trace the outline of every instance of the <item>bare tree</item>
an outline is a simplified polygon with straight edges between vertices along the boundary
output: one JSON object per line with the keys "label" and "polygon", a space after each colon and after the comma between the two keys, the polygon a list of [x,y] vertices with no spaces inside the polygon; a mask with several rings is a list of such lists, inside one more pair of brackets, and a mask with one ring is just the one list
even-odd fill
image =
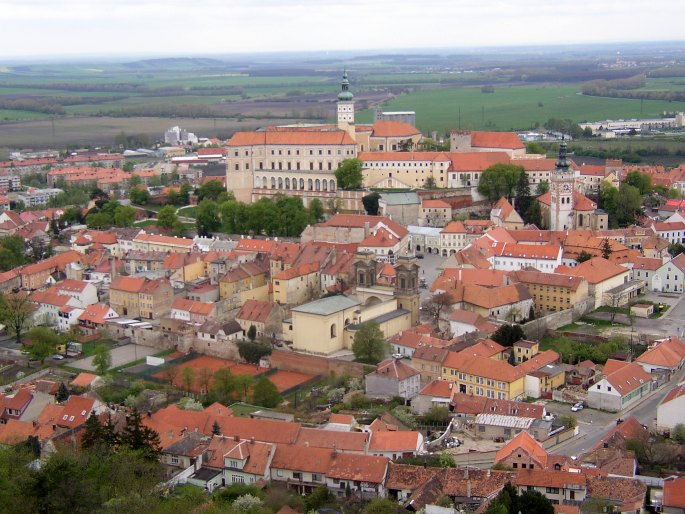
{"label": "bare tree", "polygon": [[30,326],[35,307],[29,299],[27,294],[20,292],[12,292],[2,296],[0,294],[0,322],[6,325],[9,332],[14,334],[16,343],[21,345],[23,332]]}
{"label": "bare tree", "polygon": [[424,307],[433,320],[433,323],[436,328],[439,328],[439,323],[442,313],[450,308],[453,302],[449,293],[444,292],[442,293],[437,293],[425,302]]}
{"label": "bare tree", "polygon": [[213,372],[207,368],[203,368],[198,371],[198,382],[203,393],[206,394],[209,392],[209,385],[211,380],[213,376]]}
{"label": "bare tree", "polygon": [[176,366],[167,366],[162,372],[163,375],[172,387],[174,383],[177,378],[179,374],[179,368]]}

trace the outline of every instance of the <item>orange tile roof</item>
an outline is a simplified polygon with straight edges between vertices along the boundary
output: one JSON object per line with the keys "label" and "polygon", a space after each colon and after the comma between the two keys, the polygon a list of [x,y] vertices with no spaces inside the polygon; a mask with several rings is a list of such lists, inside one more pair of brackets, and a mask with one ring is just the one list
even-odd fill
{"label": "orange tile roof", "polygon": [[98,375],[86,372],[81,372],[69,384],[74,387],[79,387],[86,388],[90,386],[98,377]]}
{"label": "orange tile roof", "polygon": [[467,233],[466,227],[464,225],[461,221],[452,221],[439,232],[443,233],[448,234],[448,233],[463,234]]}
{"label": "orange tile roof", "polygon": [[189,248],[193,247],[193,240],[191,239],[159,235],[155,234],[139,233],[133,240],[134,242],[138,241],[143,242],[158,244],[163,244],[177,246],[181,246]]}
{"label": "orange tile roof", "polygon": [[510,156],[505,152],[465,152],[463,153],[450,153],[451,164],[449,170],[457,172],[465,172],[484,171],[492,165],[500,163],[510,163]]}
{"label": "orange tile roof", "polygon": [[553,350],[546,350],[519,364],[517,367],[522,373],[529,374],[539,370],[545,366],[560,361],[560,355]]}
{"label": "orange tile roof", "polygon": [[272,249],[276,243],[274,240],[269,240],[251,239],[241,238],[236,246],[235,251],[250,251],[265,252],[269,253]]}
{"label": "orange tile roof", "polygon": [[387,161],[398,162],[450,162],[450,158],[447,153],[443,152],[360,152],[358,158],[364,162],[383,162]]}
{"label": "orange tile roof", "polygon": [[535,459],[543,468],[547,466],[547,462],[548,454],[542,445],[526,432],[522,431],[509,441],[500,449],[496,453],[494,463],[495,464],[504,460],[516,451],[523,451],[529,456]]}
{"label": "orange tile roof", "polygon": [[577,276],[585,278],[591,284],[597,284],[624,273],[629,273],[628,269],[620,265],[614,263],[601,257],[594,257],[572,268],[563,266],[559,266],[556,271],[563,274]]}
{"label": "orange tile roof", "polygon": [[207,315],[211,314],[214,311],[215,303],[211,303],[191,300],[180,298],[175,298],[170,308],[178,310],[186,311],[192,314]]}
{"label": "orange tile roof", "polygon": [[389,231],[382,227],[367,237],[359,243],[359,246],[373,248],[386,248],[396,246],[400,241],[400,239],[396,237]]}
{"label": "orange tile roof", "polygon": [[517,486],[550,487],[562,489],[563,488],[570,488],[574,486],[587,487],[587,478],[585,474],[565,471],[528,469],[522,469],[518,471],[515,481]]}
{"label": "orange tile roof", "polygon": [[280,131],[242,132],[238,132],[233,135],[227,143],[228,147],[245,146],[270,145],[290,145],[295,146],[318,145],[355,145],[355,142],[347,132],[342,130],[330,130],[314,131],[282,130]]}
{"label": "orange tile roof", "polygon": [[510,273],[509,276],[514,280],[527,284],[536,284],[547,285],[565,288],[575,291],[584,281],[583,277],[579,277],[554,273],[544,273],[539,271],[527,270],[519,270]]}
{"label": "orange tile roof", "polygon": [[[118,317],[114,311],[107,305],[103,304],[94,304],[86,307],[83,313],[79,317],[79,321],[87,321],[96,324],[104,324],[106,319],[111,319]],[[111,312],[109,311],[114,312],[115,316],[111,317],[106,316]]]}
{"label": "orange tile roof", "polygon": [[243,305],[238,313],[235,317],[236,319],[262,323],[266,323],[266,322],[274,307],[273,303],[249,299]]}
{"label": "orange tile roof", "polygon": [[672,336],[660,342],[637,358],[636,362],[641,363],[676,368],[685,360],[685,344],[675,336]]}
{"label": "orange tile roof", "polygon": [[271,462],[271,467],[275,469],[283,469],[320,474],[325,475],[330,468],[333,453],[330,449],[324,448],[308,447],[300,445],[278,445]]}
{"label": "orange tile roof", "polygon": [[273,279],[280,280],[289,280],[307,275],[318,272],[320,268],[320,264],[318,261],[281,271],[274,276]]}
{"label": "orange tile roof", "polygon": [[648,373],[644,371],[642,367],[633,362],[619,368],[605,375],[606,380],[623,396],[642,386],[646,383],[651,382],[651,377]]}
{"label": "orange tile roof", "polygon": [[633,270],[641,270],[656,271],[663,263],[661,259],[657,258],[638,257],[633,264]]}
{"label": "orange tile roof", "polygon": [[664,404],[681,397],[685,395],[685,383],[681,383],[676,387],[669,392],[659,404]]}
{"label": "orange tile roof", "polygon": [[488,288],[475,285],[467,285],[463,286],[463,302],[469,304],[489,309],[522,301],[533,298],[527,288],[522,284],[514,284],[493,288]]}
{"label": "orange tile roof", "polygon": [[421,433],[414,431],[373,431],[369,444],[369,452],[414,452],[419,448],[421,437]]}
{"label": "orange tile roof", "polygon": [[492,247],[493,249],[493,255],[517,258],[542,259],[555,260],[561,255],[561,245],[547,244],[538,244],[534,245],[515,243],[505,243],[494,243]]}
{"label": "orange tile roof", "polygon": [[398,380],[405,380],[409,378],[421,374],[417,370],[405,363],[400,359],[390,358],[379,363],[376,369],[371,373],[380,376],[387,377]]}
{"label": "orange tile roof", "polygon": [[512,366],[505,361],[495,360],[469,352],[469,348],[458,352],[450,352],[442,363],[442,367],[455,369],[461,372],[483,377],[510,382],[515,381],[523,377],[523,373],[516,367]]}
{"label": "orange tile roof", "polygon": [[299,446],[307,446],[315,448],[321,448],[336,449],[340,451],[366,452],[370,435],[368,432],[344,432],[324,429],[306,428],[301,428],[295,443]]}
{"label": "orange tile roof", "polygon": [[0,425],[0,444],[5,445],[13,445],[18,444],[26,440],[29,436],[36,435],[36,426],[32,423],[9,418],[6,423]]}
{"label": "orange tile roof", "polygon": [[367,222],[371,229],[382,224],[384,225],[400,238],[404,237],[408,234],[408,230],[388,217],[350,214],[334,214],[331,218],[324,222],[319,224],[321,226],[347,228],[364,228]]}
{"label": "orange tile roof", "polygon": [[421,133],[417,128],[410,124],[397,121],[376,121],[372,126],[372,137],[407,137],[421,135]]}
{"label": "orange tile roof", "polygon": [[[591,200],[578,191],[573,191],[573,208],[578,211],[594,211],[597,207],[596,203]],[[545,205],[549,207],[551,204],[551,192],[547,192],[537,197],[537,199],[540,203]]]}
{"label": "orange tile roof", "polygon": [[348,453],[336,453],[326,474],[327,478],[356,481],[379,484],[383,483],[386,475],[389,459],[384,457],[378,457]]}
{"label": "orange tile roof", "polygon": [[61,307],[65,306],[72,298],[71,296],[67,295],[60,295],[54,292],[44,291],[35,291],[30,295],[29,300],[35,303],[40,304],[51,305]]}
{"label": "orange tile roof", "polygon": [[424,396],[428,396],[442,398],[451,398],[453,390],[454,383],[450,381],[442,379],[436,379],[429,383],[420,390],[419,394]]}
{"label": "orange tile roof", "polygon": [[685,477],[680,477],[678,478],[665,480],[663,486],[663,506],[667,507],[685,509]]}
{"label": "orange tile roof", "polygon": [[422,201],[421,206],[423,208],[450,208],[451,210],[451,205],[447,202],[443,200],[435,199],[428,199]]}
{"label": "orange tile roof", "polygon": [[526,147],[516,133],[512,132],[473,131],[471,131],[471,147],[491,148],[514,149],[522,149]]}

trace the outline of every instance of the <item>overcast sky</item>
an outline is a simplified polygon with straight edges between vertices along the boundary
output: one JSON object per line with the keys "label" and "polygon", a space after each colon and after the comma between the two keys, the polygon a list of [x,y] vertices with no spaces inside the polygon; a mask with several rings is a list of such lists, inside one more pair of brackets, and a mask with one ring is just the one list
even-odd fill
{"label": "overcast sky", "polygon": [[685,39],[682,29],[685,0],[418,0],[116,0],[0,0],[0,58],[15,58],[45,56],[166,54],[177,55],[316,50],[471,47],[555,43],[622,42]]}

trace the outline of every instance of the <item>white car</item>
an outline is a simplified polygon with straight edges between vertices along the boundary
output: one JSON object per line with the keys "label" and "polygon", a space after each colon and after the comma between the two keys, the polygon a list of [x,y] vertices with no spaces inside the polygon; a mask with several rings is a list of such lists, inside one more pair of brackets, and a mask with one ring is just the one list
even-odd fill
{"label": "white car", "polygon": [[60,354],[56,354],[52,356],[52,359],[58,361],[63,360],[66,358],[62,355]]}
{"label": "white car", "polygon": [[579,402],[577,403],[571,407],[571,411],[573,412],[577,412],[583,410],[584,408],[584,404],[583,402]]}

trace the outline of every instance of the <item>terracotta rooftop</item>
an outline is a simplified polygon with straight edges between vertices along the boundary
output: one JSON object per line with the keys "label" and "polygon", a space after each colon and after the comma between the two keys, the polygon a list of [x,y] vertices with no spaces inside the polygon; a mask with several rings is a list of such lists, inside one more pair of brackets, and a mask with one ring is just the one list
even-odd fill
{"label": "terracotta rooftop", "polygon": [[502,461],[508,457],[513,453],[517,451],[523,451],[529,456],[535,459],[543,468],[547,466],[547,460],[548,454],[541,444],[526,432],[522,431],[509,441],[500,449],[496,452],[494,463],[496,464]]}
{"label": "terracotta rooftop", "polygon": [[274,307],[273,303],[249,299],[245,302],[236,316],[236,319],[262,323],[266,322]]}
{"label": "terracotta rooftop", "polygon": [[355,142],[347,132],[342,130],[302,131],[293,130],[293,131],[282,130],[278,131],[236,132],[227,143],[228,147],[245,146],[271,145],[307,146],[312,145],[322,146],[337,145],[355,145]]}
{"label": "terracotta rooftop", "polygon": [[666,507],[685,509],[685,477],[665,480],[663,486],[663,506]]}
{"label": "terracotta rooftop", "polygon": [[526,147],[516,133],[512,132],[477,131],[476,131],[471,131],[471,147],[490,148],[513,149],[522,149]]}
{"label": "terracotta rooftop", "polygon": [[685,343],[673,335],[668,338],[659,342],[652,348],[648,350],[637,358],[636,362],[640,363],[672,368],[678,367],[681,363],[685,361]]}
{"label": "terracotta rooftop", "polygon": [[583,277],[591,284],[597,284],[614,277],[630,271],[626,268],[601,257],[594,257],[572,268],[561,266],[556,271],[563,274]]}
{"label": "terracotta rooftop", "polygon": [[420,374],[417,370],[405,363],[400,359],[390,358],[379,363],[376,369],[372,373],[376,375],[390,378],[401,381]]}

